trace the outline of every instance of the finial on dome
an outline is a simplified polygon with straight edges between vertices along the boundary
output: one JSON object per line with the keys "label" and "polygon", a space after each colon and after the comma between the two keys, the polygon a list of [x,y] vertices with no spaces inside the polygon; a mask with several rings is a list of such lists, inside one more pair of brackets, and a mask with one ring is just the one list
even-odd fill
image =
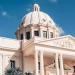
{"label": "finial on dome", "polygon": [[33,11],[39,11],[40,9],[39,5],[35,3],[33,6]]}

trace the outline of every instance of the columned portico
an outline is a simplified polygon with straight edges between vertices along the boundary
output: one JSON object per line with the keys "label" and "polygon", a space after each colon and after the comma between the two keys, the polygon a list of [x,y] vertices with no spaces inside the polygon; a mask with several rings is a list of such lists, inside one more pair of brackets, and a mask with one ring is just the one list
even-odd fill
{"label": "columned portico", "polygon": [[[63,58],[62,54],[58,54],[56,53],[54,54],[55,56],[55,61],[56,71],[56,75],[61,75],[59,74],[64,75],[63,60]],[[45,52],[41,51],[40,52],[39,54],[40,60],[40,75],[44,75],[44,64],[43,53]],[[40,51],[35,51],[34,53],[35,63],[35,75],[38,75],[39,70],[38,69],[38,52]],[[58,58],[60,62],[60,73],[59,70],[59,65]]]}

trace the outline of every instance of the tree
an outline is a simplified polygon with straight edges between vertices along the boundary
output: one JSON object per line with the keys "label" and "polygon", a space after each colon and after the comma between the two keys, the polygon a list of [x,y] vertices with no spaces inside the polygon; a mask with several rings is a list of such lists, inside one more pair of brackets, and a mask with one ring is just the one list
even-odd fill
{"label": "tree", "polygon": [[5,71],[5,75],[23,75],[22,72],[23,71],[19,68],[11,68]]}

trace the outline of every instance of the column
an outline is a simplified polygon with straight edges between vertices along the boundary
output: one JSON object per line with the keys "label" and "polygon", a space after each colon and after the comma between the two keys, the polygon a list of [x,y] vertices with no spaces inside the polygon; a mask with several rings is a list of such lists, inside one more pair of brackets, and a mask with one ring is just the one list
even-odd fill
{"label": "column", "polygon": [[0,53],[0,75],[2,75],[2,63],[3,65],[2,60],[2,55]]}
{"label": "column", "polygon": [[59,75],[59,69],[58,58],[58,54],[55,54],[55,59],[56,71],[56,75]]}
{"label": "column", "polygon": [[32,35],[29,37],[34,37],[34,28],[32,26],[31,29],[30,35]]}
{"label": "column", "polygon": [[40,55],[40,75],[44,75],[44,63],[43,56],[43,52],[41,50]]}
{"label": "column", "polygon": [[23,54],[23,63],[22,61],[23,65],[22,63],[23,70],[22,68],[23,72],[24,75],[25,71],[25,56]]}
{"label": "column", "polygon": [[25,31],[25,27],[23,30],[23,38],[25,41],[26,32]]}
{"label": "column", "polygon": [[39,28],[39,36],[42,37],[43,37],[43,33],[41,25]]}
{"label": "column", "polygon": [[63,64],[63,58],[61,53],[59,57],[60,63],[60,69],[61,75],[64,75],[64,71]]}
{"label": "column", "polygon": [[20,32],[18,31],[17,37],[18,35],[18,40],[20,40]]}
{"label": "column", "polygon": [[35,62],[35,75],[38,75],[38,51],[35,51],[34,53],[34,57],[35,59],[34,58]]}
{"label": "column", "polygon": [[48,33],[47,31],[48,35],[47,35],[49,39],[50,37],[50,29],[48,27]]}
{"label": "column", "polygon": [[3,55],[3,59],[2,64],[3,62],[2,67],[2,75],[6,74],[5,73],[6,61],[6,57],[7,56]]}

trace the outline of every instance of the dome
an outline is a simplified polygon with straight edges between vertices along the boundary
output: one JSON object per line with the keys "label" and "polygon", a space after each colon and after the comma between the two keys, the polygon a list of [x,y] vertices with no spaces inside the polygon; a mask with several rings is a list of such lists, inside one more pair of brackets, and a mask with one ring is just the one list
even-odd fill
{"label": "dome", "polygon": [[33,11],[24,16],[22,20],[20,25],[22,25],[26,26],[32,24],[37,25],[35,24],[39,24],[46,25],[55,26],[55,24],[49,15],[45,13],[40,11],[40,8],[38,4],[34,4],[33,7]]}

